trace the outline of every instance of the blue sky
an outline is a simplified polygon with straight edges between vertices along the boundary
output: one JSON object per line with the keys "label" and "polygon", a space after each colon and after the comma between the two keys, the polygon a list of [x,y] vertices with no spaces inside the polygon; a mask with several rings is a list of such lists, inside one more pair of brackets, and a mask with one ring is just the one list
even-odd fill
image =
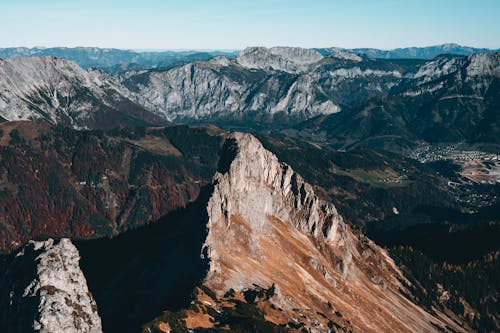
{"label": "blue sky", "polygon": [[274,46],[278,45],[312,47],[336,46],[349,48],[356,47],[373,47],[386,49],[409,46],[424,46],[453,42],[469,46],[500,48],[500,0],[253,0],[249,1],[211,0],[136,0],[0,0],[0,47],[21,46],[91,46],[136,49],[238,49],[252,45]]}

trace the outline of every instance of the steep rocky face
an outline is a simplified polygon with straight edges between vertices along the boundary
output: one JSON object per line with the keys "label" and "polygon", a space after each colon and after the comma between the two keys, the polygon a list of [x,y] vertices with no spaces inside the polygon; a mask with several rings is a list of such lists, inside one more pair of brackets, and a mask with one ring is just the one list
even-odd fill
{"label": "steep rocky face", "polygon": [[298,73],[307,70],[310,65],[319,61],[324,58],[319,52],[313,49],[307,49],[295,47],[275,47],[271,48],[259,47],[249,47],[242,51],[235,60],[244,67],[255,69],[270,69],[283,71],[293,73]]}
{"label": "steep rocky face", "polygon": [[234,121],[249,120],[266,122],[273,121],[284,123],[295,122],[319,115],[335,113],[340,110],[339,106],[325,94],[321,88],[308,73],[297,75],[288,73],[246,68],[227,58],[218,57],[206,62],[196,62],[165,70],[156,70],[127,75],[123,80],[124,85],[134,92],[137,102],[157,114],[172,121],[222,121],[229,120]]}
{"label": "steep rocky face", "polygon": [[373,60],[359,57],[357,58],[345,56],[344,54],[333,54],[314,66],[310,73],[313,81],[318,83],[329,98],[335,101],[345,109],[349,109],[360,105],[364,105],[368,101],[375,98],[382,98],[388,96],[393,89],[404,83],[409,82],[421,63],[413,61],[395,61]]}
{"label": "steep rocky face", "polygon": [[148,112],[128,98],[129,93],[123,88],[111,77],[99,71],[92,70],[86,71],[70,61],[50,56],[48,57],[22,57],[10,59],[0,59],[0,116],[8,120],[26,120],[43,119],[53,124],[58,123],[77,128],[97,128],[114,127],[127,124],[135,124],[142,125],[161,122],[161,119]]}
{"label": "steep rocky face", "polygon": [[[474,97],[480,98],[489,87],[492,81],[500,77],[500,53],[494,53],[490,54],[484,53],[472,55],[468,57],[461,57],[441,56],[427,63],[418,70],[413,77],[416,81],[414,86],[416,91],[411,90],[405,94],[411,96],[448,89],[453,88],[457,94],[462,90],[476,93],[476,95],[465,95],[461,97],[475,98]],[[448,96],[457,98],[462,96],[458,95],[454,96]]]}
{"label": "steep rocky face", "polygon": [[394,96],[390,96],[392,100],[386,102],[387,110],[396,109],[403,111],[401,115],[406,123],[405,127],[417,137],[431,142],[440,141],[499,142],[499,130],[497,124],[499,117],[498,108],[500,101],[500,92],[498,88],[500,81],[500,53],[485,54],[476,54],[466,57],[440,57],[420,68],[415,77],[415,82]]}
{"label": "steep rocky face", "polygon": [[102,332],[101,323],[96,304],[87,286],[86,280],[79,266],[79,255],[78,251],[68,238],[57,241],[50,239],[43,242],[30,241],[12,260],[0,281],[0,330],[4,332],[32,332],[50,333],[57,332],[80,333],[97,333]]}
{"label": "steep rocky face", "polygon": [[[238,292],[258,287],[274,289],[274,296],[269,299],[292,322],[313,332],[326,332],[335,323],[347,329],[351,327],[356,331],[371,332],[412,332],[419,331],[434,332],[448,325],[458,331],[465,330],[442,314],[430,315],[403,295],[407,281],[384,251],[362,236],[354,234],[344,222],[332,204],[320,200],[309,185],[287,165],[280,163],[274,155],[263,148],[259,141],[251,135],[235,133],[226,142],[218,172],[214,179],[214,191],[208,203],[208,233],[205,244],[211,267],[203,283],[221,297],[232,289]],[[269,320],[286,325],[281,319],[270,316]],[[338,314],[347,321],[340,323]]]}

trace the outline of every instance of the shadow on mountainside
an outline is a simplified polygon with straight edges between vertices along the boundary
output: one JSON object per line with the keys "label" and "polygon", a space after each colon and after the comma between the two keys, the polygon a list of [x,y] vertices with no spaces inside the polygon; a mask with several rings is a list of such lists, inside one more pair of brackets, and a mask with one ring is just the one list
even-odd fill
{"label": "shadow on mountainside", "polygon": [[208,268],[208,261],[200,256],[207,232],[206,225],[208,218],[206,208],[212,189],[211,185],[203,188],[197,200],[181,210],[168,214],[156,222],[140,229],[120,235],[115,238],[74,242],[81,254],[80,266],[87,279],[89,289],[95,298],[101,318],[104,332],[139,332],[142,325],[168,309],[174,311],[189,305],[192,290],[204,277]]}

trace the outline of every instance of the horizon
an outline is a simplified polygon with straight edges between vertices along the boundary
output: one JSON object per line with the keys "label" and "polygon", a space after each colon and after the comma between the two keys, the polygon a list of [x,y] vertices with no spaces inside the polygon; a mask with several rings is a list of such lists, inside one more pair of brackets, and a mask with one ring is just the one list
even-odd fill
{"label": "horizon", "polygon": [[472,3],[466,0],[445,0],[434,2],[430,0],[408,1],[383,0],[375,2],[367,0],[342,1],[260,0],[235,2],[228,0],[214,0],[209,3],[201,0],[177,1],[145,0],[138,4],[132,0],[84,1],[47,0],[42,3],[35,0],[8,0],[1,5],[3,17],[0,23],[0,29],[10,32],[0,37],[0,48],[25,47],[32,48],[42,44],[46,47],[92,47],[128,50],[239,50],[251,45],[269,47],[281,45],[308,48],[340,47],[345,48],[374,48],[384,50],[411,47],[424,47],[451,43],[479,48],[496,49],[500,47],[500,40],[497,34],[500,29],[500,21],[496,19],[496,13],[500,12],[500,2],[493,0],[483,0]]}
{"label": "horizon", "polygon": [[385,51],[393,51],[401,49],[416,48],[422,49],[425,48],[437,47],[450,45],[460,47],[478,49],[486,49],[492,51],[498,51],[500,48],[491,48],[467,45],[450,42],[441,44],[420,46],[415,46],[411,45],[387,49],[370,47],[359,47],[347,48],[339,46],[333,46],[307,47],[283,45],[266,46],[258,45],[251,45],[237,49],[219,49],[215,48],[207,49],[199,49],[195,48],[191,49],[154,49],[126,48],[104,47],[90,45],[86,46],[79,45],[75,46],[44,46],[40,45],[30,46],[26,46],[22,45],[18,46],[12,46],[4,47],[0,46],[0,49],[13,49],[17,48],[36,49],[49,49],[53,48],[70,49],[92,49],[111,50],[130,51],[139,53],[158,52],[224,52],[229,53],[242,51],[247,48],[256,47],[274,48],[275,47],[291,48],[318,49],[338,48],[342,50],[371,49]]}

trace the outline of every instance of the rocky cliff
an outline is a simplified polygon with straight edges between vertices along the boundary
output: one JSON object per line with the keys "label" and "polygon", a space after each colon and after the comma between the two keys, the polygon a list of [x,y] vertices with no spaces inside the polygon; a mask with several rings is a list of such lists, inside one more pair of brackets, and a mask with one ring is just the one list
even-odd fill
{"label": "rocky cliff", "polygon": [[431,315],[404,296],[406,279],[385,252],[365,237],[353,233],[332,204],[320,200],[309,185],[287,165],[279,162],[275,155],[264,149],[259,141],[251,135],[235,133],[227,139],[218,172],[214,179],[214,191],[208,203],[208,233],[205,244],[210,262],[210,268],[204,284],[221,296],[232,290],[242,292],[256,287],[273,288],[274,296],[269,299],[274,307],[280,310],[281,316],[268,314],[267,319],[277,324],[287,325],[294,324],[313,332],[325,332],[332,328],[333,323],[342,329],[367,332],[433,332],[448,326],[458,331],[465,330],[439,312]]}
{"label": "rocky cliff", "polygon": [[115,80],[110,76],[98,70],[90,70],[86,71],[73,62],[51,56],[45,57],[23,57],[8,59],[0,59],[0,116],[8,120],[26,120],[43,119],[53,124],[58,123],[77,128],[98,128],[137,124],[142,125],[161,122],[161,119],[143,109],[128,98],[129,93]]}
{"label": "rocky cliff", "polygon": [[79,266],[80,257],[78,251],[68,238],[57,241],[50,239],[43,242],[30,241],[12,260],[0,280],[0,332],[30,332],[53,333],[57,332],[76,333],[97,333],[102,332],[101,323],[96,304],[87,286],[86,280]]}
{"label": "rocky cliff", "polygon": [[309,66],[323,59],[323,56],[317,51],[313,49],[308,49],[296,47],[274,47],[270,48],[260,47],[248,47],[239,54],[236,60],[242,66],[255,69],[271,69],[294,73],[298,73],[307,70]]}
{"label": "rocky cliff", "polygon": [[307,72],[297,75],[282,71],[270,71],[245,67],[233,60],[219,57],[205,62],[194,62],[179,67],[127,74],[122,83],[133,92],[137,102],[153,112],[169,120],[176,121],[237,121],[248,120],[264,122],[274,121],[284,123],[296,122],[320,115],[334,113],[340,111],[339,106],[325,94],[322,89]]}

